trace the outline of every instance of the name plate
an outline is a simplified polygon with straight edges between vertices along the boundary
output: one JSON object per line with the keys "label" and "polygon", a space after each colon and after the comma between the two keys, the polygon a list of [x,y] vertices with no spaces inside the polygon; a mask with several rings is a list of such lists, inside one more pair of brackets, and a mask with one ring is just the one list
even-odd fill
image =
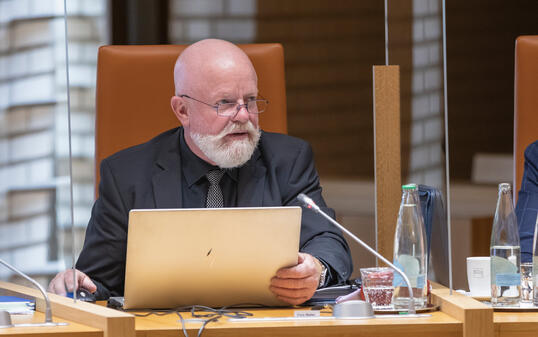
{"label": "name plate", "polygon": [[299,311],[294,311],[294,317],[299,318],[307,318],[320,317],[320,311],[318,310],[297,310]]}

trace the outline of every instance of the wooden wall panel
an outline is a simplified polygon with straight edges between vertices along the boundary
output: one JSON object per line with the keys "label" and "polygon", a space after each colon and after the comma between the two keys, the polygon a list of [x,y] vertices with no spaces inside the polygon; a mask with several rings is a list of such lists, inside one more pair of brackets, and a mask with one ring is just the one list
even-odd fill
{"label": "wooden wall panel", "polygon": [[257,42],[279,42],[284,45],[285,55],[289,134],[303,138],[312,144],[321,177],[342,177],[366,179],[373,179],[374,166],[373,145],[372,92],[371,65],[384,63],[384,39],[383,2],[369,1],[274,0],[270,1],[258,1]]}
{"label": "wooden wall panel", "polygon": [[534,0],[525,0],[514,2],[499,0],[493,0],[486,3],[462,0],[447,1],[447,38],[449,123],[451,176],[458,180],[471,180],[472,157],[478,152],[489,153],[512,153],[513,149],[514,77],[514,56],[515,40],[517,36],[527,34],[538,35],[538,22],[535,17],[538,12],[538,2]]}

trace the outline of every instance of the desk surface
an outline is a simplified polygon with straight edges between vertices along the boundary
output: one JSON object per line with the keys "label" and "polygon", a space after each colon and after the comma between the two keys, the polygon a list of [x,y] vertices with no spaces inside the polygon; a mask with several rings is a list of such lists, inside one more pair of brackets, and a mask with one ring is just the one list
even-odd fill
{"label": "desk surface", "polygon": [[[389,336],[432,336],[436,337],[457,336],[511,337],[538,336],[538,312],[494,312],[491,308],[477,301],[456,293],[451,296],[445,287],[436,287],[432,292],[432,300],[441,307],[442,311],[431,313],[431,317],[410,318],[398,317],[355,320],[298,320],[276,321],[272,320],[252,322],[231,322],[225,317],[207,325],[203,336],[334,336],[351,335],[388,337]],[[55,317],[55,321],[66,322],[70,325],[56,327],[16,328],[0,329],[0,336],[47,336],[52,335],[77,337],[82,336],[125,337],[182,336],[179,318],[175,313],[159,316],[138,317],[86,303],[73,304],[70,300],[51,294],[55,310],[55,314],[69,319]],[[277,309],[250,309],[244,310],[254,314],[254,318],[283,317],[292,317],[296,310],[310,310],[307,308],[281,308]],[[37,312],[33,315],[13,316],[14,323],[44,322],[42,312]],[[34,295],[37,291],[3,283],[4,288],[21,293]],[[186,327],[190,335],[196,336],[197,330],[201,327],[201,322],[187,322]],[[331,316],[330,310],[323,310],[321,316]],[[190,313],[182,313],[185,319],[192,319]]]}
{"label": "desk surface", "polygon": [[[44,327],[17,327],[0,329],[0,336],[54,336],[58,335],[64,337],[103,337],[104,335],[103,331],[98,329],[57,317],[53,317],[53,322],[65,322],[69,324],[66,326]],[[13,324],[36,323],[40,323],[44,322],[44,313],[35,311],[33,315],[11,315]]]}
{"label": "desk surface", "polygon": [[[205,336],[339,336],[360,332],[362,336],[433,336],[437,337],[454,336],[462,336],[463,323],[442,312],[434,312],[431,317],[417,318],[397,318],[350,320],[310,321],[278,321],[256,322],[229,322],[227,318],[220,318],[218,322],[212,322],[207,325],[203,334]],[[177,336],[182,335],[180,331],[181,327],[177,314],[169,314],[162,316],[136,317],[135,324],[137,337],[166,336]],[[305,309],[250,309],[244,310],[254,314],[255,318],[270,317],[288,317],[293,316],[295,310],[303,310]],[[186,323],[188,334],[196,334],[202,323]],[[190,313],[181,313],[185,319],[191,318]],[[322,313],[322,317],[332,315],[328,312]]]}

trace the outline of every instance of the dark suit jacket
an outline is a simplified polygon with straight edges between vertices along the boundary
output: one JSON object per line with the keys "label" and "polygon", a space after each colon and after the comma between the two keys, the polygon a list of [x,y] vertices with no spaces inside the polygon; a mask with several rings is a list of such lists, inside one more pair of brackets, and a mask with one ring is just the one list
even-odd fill
{"label": "dark suit jacket", "polygon": [[538,140],[527,147],[525,155],[524,173],[518,197],[516,208],[520,238],[521,250],[521,256],[522,262],[531,262],[532,260],[534,231],[538,213]]}
{"label": "dark suit jacket", "polygon": [[[127,238],[128,212],[132,209],[165,208],[181,208],[181,162],[179,146],[183,131],[181,127],[167,131],[146,143],[129,148],[103,160],[100,167],[101,177],[99,188],[99,197],[93,206],[91,218],[87,228],[85,242],[76,267],[90,276],[98,286],[98,297],[122,296],[124,291],[125,262]],[[306,142],[296,138],[280,134],[262,132],[259,144],[252,157],[238,172],[237,207],[282,206],[300,205],[295,197],[301,192],[305,193],[334,217],[334,212],[327,208],[321,194],[318,175],[314,167],[312,150]],[[349,248],[340,231],[323,218],[309,210],[303,209],[300,243],[300,250],[316,257],[329,265],[333,283],[342,282],[351,276],[352,266]]]}

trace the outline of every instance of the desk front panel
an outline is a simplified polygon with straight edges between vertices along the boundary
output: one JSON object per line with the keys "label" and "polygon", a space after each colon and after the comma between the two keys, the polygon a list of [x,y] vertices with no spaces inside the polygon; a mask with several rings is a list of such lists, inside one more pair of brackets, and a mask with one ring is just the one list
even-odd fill
{"label": "desk front panel", "polygon": [[494,312],[494,319],[495,337],[534,337],[538,336],[538,312]]}
{"label": "desk front panel", "polygon": [[[43,337],[50,336],[73,337],[103,337],[104,333],[102,330],[94,328],[81,324],[70,321],[54,316],[53,318],[53,322],[65,322],[69,324],[66,326],[44,327],[17,327],[0,329],[0,336],[32,337],[43,336]],[[37,323],[41,323],[45,321],[44,313],[36,311],[33,315],[11,315],[13,324]]]}
{"label": "desk front panel", "polygon": [[[345,335],[364,336],[375,336],[382,337],[386,336],[411,337],[419,336],[423,337],[430,336],[438,337],[463,336],[463,323],[442,312],[434,312],[431,317],[419,318],[397,318],[352,320],[294,321],[239,322],[228,322],[228,318],[220,318],[218,322],[208,323],[202,336],[321,336],[341,336]],[[162,316],[137,317],[135,323],[137,337],[170,336],[182,336],[180,320],[175,313]],[[286,317],[293,316],[294,309],[251,309],[246,311],[253,313],[255,318],[272,317]],[[189,334],[195,336],[202,323],[187,323],[186,327]],[[181,313],[186,320],[191,318],[190,313]],[[330,312],[322,315],[330,316]]]}

